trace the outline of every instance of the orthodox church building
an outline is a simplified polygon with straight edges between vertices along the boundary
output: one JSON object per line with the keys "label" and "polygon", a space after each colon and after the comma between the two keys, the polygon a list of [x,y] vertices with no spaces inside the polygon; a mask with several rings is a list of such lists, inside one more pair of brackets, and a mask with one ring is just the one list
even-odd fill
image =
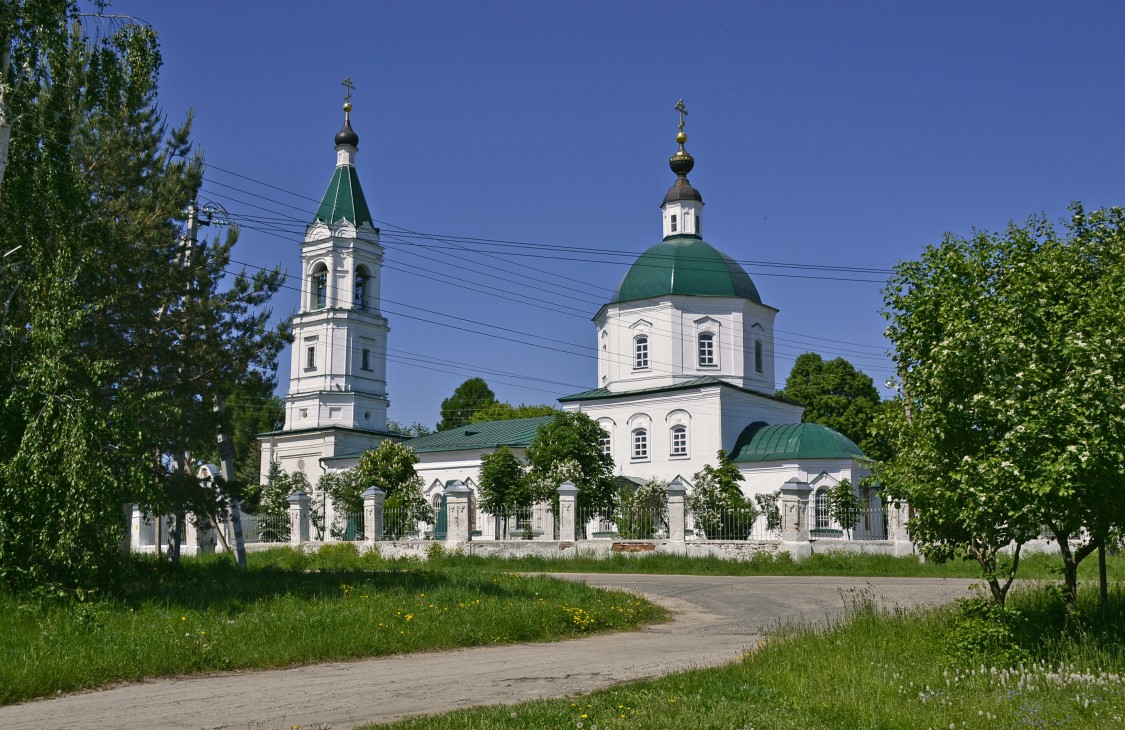
{"label": "orthodox church building", "polygon": [[[703,238],[703,195],[687,179],[696,162],[686,149],[682,104],[677,150],[668,163],[675,178],[660,206],[661,240],[639,257],[592,320],[599,355],[596,387],[558,399],[565,410],[588,413],[606,432],[601,445],[611,455],[620,475],[639,483],[652,478],[684,480],[690,491],[692,476],[725,450],[743,472],[746,495],[774,491],[793,479],[821,493],[845,478],[855,483],[868,472],[860,467],[861,450],[845,436],[816,424],[800,424],[803,406],[775,395],[774,323],[779,311],[765,303],[753,281],[738,262]],[[384,438],[402,438],[386,432],[386,354],[388,324],[379,311],[379,282],[383,250],[354,167],[359,140],[346,115],[344,127],[336,136],[336,170],[301,247],[302,301],[293,323],[294,343],[284,429],[261,435],[263,477],[274,459],[288,472],[303,471],[314,485],[324,471],[347,469]],[[481,455],[507,445],[520,456],[547,417],[472,424],[408,441],[418,454],[426,498],[439,505],[445,483],[456,479],[468,486],[476,503]],[[489,524],[475,513],[475,524]]]}

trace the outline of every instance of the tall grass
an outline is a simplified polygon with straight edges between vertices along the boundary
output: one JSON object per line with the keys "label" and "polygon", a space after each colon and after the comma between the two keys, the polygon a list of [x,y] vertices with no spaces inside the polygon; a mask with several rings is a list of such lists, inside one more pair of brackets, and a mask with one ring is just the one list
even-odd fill
{"label": "tall grass", "polygon": [[885,611],[864,600],[856,600],[843,624],[824,629],[805,627],[777,629],[740,662],[722,668],[684,672],[661,679],[622,685],[581,697],[463,711],[379,727],[445,730],[544,727],[592,730],[684,728],[830,729],[1033,728],[1125,728],[1125,594],[1115,590],[1110,625],[1099,624],[1095,591],[1083,592],[1078,612],[1068,613],[1054,589],[1040,587],[1017,591],[1009,601],[1019,614],[1015,634],[1018,661],[1012,665],[981,664],[963,655],[956,639],[963,615],[956,605],[928,611]]}
{"label": "tall grass", "polygon": [[383,566],[377,557],[359,558],[349,544],[312,557],[283,549],[254,560],[250,571],[238,571],[223,560],[191,560],[177,568],[150,560],[136,560],[117,586],[95,600],[81,601],[0,593],[0,705],[64,691],[150,677],[241,668],[260,668],[488,644],[559,639],[598,631],[627,629],[661,618],[662,610],[630,594],[602,591],[568,581],[522,576],[457,565]]}

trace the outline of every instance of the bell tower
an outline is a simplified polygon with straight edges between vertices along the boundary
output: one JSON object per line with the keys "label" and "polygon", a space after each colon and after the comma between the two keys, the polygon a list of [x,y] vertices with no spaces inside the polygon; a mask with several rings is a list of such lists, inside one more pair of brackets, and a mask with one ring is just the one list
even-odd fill
{"label": "bell tower", "polygon": [[389,326],[380,311],[380,288],[383,248],[355,168],[359,139],[350,122],[352,84],[350,78],[345,79],[344,125],[335,136],[335,167],[330,183],[306,232],[300,250],[301,300],[292,322],[293,344],[288,394],[285,399],[285,422],[281,431],[261,435],[264,478],[271,460],[279,460],[286,472],[304,471],[315,485],[320,473],[319,459],[375,448],[386,434],[388,400],[386,392],[386,351]]}

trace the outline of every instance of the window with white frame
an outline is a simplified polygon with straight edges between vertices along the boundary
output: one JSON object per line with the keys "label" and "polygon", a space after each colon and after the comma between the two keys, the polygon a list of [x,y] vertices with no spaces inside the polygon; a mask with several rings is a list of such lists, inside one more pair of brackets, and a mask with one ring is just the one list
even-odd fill
{"label": "window with white frame", "polygon": [[688,434],[686,425],[681,424],[672,427],[670,434],[670,455],[674,457],[688,455]]}
{"label": "window with white frame", "polygon": [[715,354],[715,335],[710,332],[702,332],[698,338],[698,363],[700,367],[712,367],[716,366],[717,362]]}
{"label": "window with white frame", "polygon": [[634,370],[647,369],[649,366],[649,339],[647,335],[638,335],[634,340]]}
{"label": "window with white frame", "polygon": [[637,428],[632,433],[632,447],[631,458],[634,460],[643,460],[648,459],[649,454],[648,447],[648,430],[643,428]]}
{"label": "window with white frame", "polygon": [[829,500],[828,489],[823,487],[816,492],[814,503],[814,529],[821,530],[831,529],[832,525],[832,521],[829,508]]}
{"label": "window with white frame", "polygon": [[671,232],[677,232],[678,227],[677,214],[671,214],[670,219],[670,228]]}
{"label": "window with white frame", "polygon": [[604,430],[599,439],[599,444],[603,453],[608,455],[612,453],[612,442],[610,433]]}
{"label": "window with white frame", "polygon": [[308,346],[306,353],[306,369],[316,369],[316,346]]}

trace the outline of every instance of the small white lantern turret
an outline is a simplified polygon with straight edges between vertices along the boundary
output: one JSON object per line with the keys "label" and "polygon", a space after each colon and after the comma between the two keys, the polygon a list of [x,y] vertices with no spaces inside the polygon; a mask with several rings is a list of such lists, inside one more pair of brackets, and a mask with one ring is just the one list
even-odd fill
{"label": "small white lantern turret", "polygon": [[692,186],[686,176],[694,168],[694,159],[686,150],[684,146],[688,138],[684,131],[686,110],[682,98],[674,108],[680,113],[679,129],[676,139],[679,144],[679,150],[669,160],[670,168],[678,177],[665,196],[662,204],[663,232],[664,238],[683,235],[701,238],[701,212],[704,204],[700,192]]}

